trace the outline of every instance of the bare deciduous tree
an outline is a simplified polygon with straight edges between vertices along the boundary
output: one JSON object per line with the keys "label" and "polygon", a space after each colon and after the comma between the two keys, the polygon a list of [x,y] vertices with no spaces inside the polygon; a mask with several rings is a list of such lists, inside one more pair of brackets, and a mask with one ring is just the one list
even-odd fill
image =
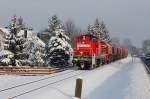
{"label": "bare deciduous tree", "polygon": [[113,37],[112,39],[112,43],[111,41],[112,45],[116,46],[120,46],[120,39],[116,37]]}
{"label": "bare deciduous tree", "polygon": [[144,52],[146,53],[150,53],[150,40],[148,38],[146,41],[145,39],[142,43],[142,47]]}
{"label": "bare deciduous tree", "polygon": [[76,26],[73,20],[70,19],[65,22],[64,26],[66,33],[70,38],[70,42],[72,46],[73,48],[75,44],[75,42],[76,36],[80,34],[81,33],[82,33],[81,29]]}

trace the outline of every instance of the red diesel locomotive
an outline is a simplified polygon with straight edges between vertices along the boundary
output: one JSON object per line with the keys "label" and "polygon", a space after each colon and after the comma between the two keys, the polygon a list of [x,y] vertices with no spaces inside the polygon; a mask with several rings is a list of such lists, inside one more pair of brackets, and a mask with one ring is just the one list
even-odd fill
{"label": "red diesel locomotive", "polygon": [[79,67],[79,69],[91,69],[97,67],[101,66],[99,65],[107,64],[113,61],[119,60],[119,59],[127,57],[128,53],[128,50],[124,48],[113,46],[108,43],[101,40],[95,36],[94,36],[90,34],[81,34],[83,35],[79,35],[76,39],[76,49],[75,47],[74,52],[73,65],[75,65]]}

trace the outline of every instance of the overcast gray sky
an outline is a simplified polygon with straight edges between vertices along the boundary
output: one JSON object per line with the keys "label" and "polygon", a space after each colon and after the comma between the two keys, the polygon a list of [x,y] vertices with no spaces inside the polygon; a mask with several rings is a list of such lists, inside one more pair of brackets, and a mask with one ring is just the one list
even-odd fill
{"label": "overcast gray sky", "polygon": [[47,27],[48,22],[47,24],[48,17],[54,15],[52,14],[57,14],[62,20],[73,19],[76,23],[79,26],[84,29],[86,28],[88,24],[93,23],[96,17],[97,17],[103,20],[106,24],[111,34],[111,36],[116,37],[120,37],[121,39],[126,38],[130,38],[132,41],[136,46],[140,46],[142,40],[146,39],[150,39],[150,0],[0,0],[0,26],[4,26],[8,25],[9,20],[11,16],[15,13],[19,16],[22,16],[27,24],[37,30]]}

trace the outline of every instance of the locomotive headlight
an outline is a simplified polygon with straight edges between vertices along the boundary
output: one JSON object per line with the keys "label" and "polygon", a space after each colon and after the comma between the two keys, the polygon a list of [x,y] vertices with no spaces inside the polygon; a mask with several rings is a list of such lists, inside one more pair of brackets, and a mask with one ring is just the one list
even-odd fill
{"label": "locomotive headlight", "polygon": [[76,63],[78,60],[78,58],[73,58],[72,63]]}
{"label": "locomotive headlight", "polygon": [[79,59],[75,58],[72,60],[76,61]]}

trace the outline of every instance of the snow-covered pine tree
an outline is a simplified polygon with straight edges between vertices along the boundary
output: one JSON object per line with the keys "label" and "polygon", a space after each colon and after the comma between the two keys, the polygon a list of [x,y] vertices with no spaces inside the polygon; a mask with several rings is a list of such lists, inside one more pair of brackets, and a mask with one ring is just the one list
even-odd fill
{"label": "snow-covered pine tree", "polygon": [[12,54],[14,53],[9,52],[11,51],[5,50],[4,51],[4,46],[5,48],[6,49],[6,46],[8,49],[9,45],[10,41],[11,43],[11,39],[9,35],[8,36],[9,32],[8,29],[2,28],[0,28],[0,32],[1,36],[0,38],[1,44],[0,57],[0,65],[3,66],[7,66],[11,64],[11,61],[14,55]]}
{"label": "snow-covered pine tree", "polygon": [[[48,38],[48,42],[45,43],[48,43],[50,38],[54,35],[54,30],[55,32],[56,28],[61,28],[62,25],[60,19],[59,20],[57,15],[53,15],[52,17],[48,19],[48,29],[49,35],[47,36]],[[47,47],[46,45],[46,49],[47,51]]]}
{"label": "snow-covered pine tree", "polygon": [[17,20],[17,28],[21,30],[25,29],[25,24],[23,22],[23,18],[20,16]]}
{"label": "snow-covered pine tree", "polygon": [[57,15],[53,15],[48,21],[49,25],[49,32],[51,33],[57,29],[55,28],[61,28],[62,27],[61,22],[58,18]]}
{"label": "snow-covered pine tree", "polygon": [[88,25],[87,31],[88,32],[86,33],[99,38],[101,36],[99,36],[95,33],[95,29],[94,26],[90,25]]}
{"label": "snow-covered pine tree", "polygon": [[109,43],[111,43],[112,40],[111,39],[108,31],[106,31],[105,34],[104,42],[105,41]]}
{"label": "snow-covered pine tree", "polygon": [[44,63],[46,62],[44,60],[45,56],[44,51],[44,47],[39,44],[40,43],[30,42],[31,44],[30,53],[28,59],[29,65],[32,66],[38,66],[38,67],[46,65]]}
{"label": "snow-covered pine tree", "polygon": [[9,33],[7,34],[6,35],[4,39],[4,50],[7,51],[8,51],[13,54],[13,58],[12,56],[10,60],[9,58],[10,62],[9,61],[8,65],[16,66],[20,66],[25,65],[25,61],[24,61],[26,57],[25,53],[23,51],[25,41],[26,43],[26,39],[23,33],[22,35],[18,34],[20,30],[18,25],[17,24],[18,20],[17,22],[17,18],[15,14],[11,20],[11,23],[9,27],[10,29],[9,28]]}
{"label": "snow-covered pine tree", "polygon": [[94,35],[95,35],[102,40],[110,43],[111,42],[108,30],[107,31],[106,26],[103,21],[101,23],[98,18],[95,20],[95,21],[94,25],[92,29],[94,32],[93,36]]}
{"label": "snow-covered pine tree", "polygon": [[104,20],[103,22],[102,20],[101,25],[103,36],[102,40],[103,39],[105,41],[110,43],[111,42],[109,33],[107,29],[105,23],[104,25]]}
{"label": "snow-covered pine tree", "polygon": [[10,31],[11,30],[14,30],[15,27],[16,29],[16,25],[17,21],[16,15],[14,15],[11,20],[11,24],[9,25],[10,30],[9,29],[8,31],[7,29],[7,33],[5,29],[6,35],[5,33],[3,41],[4,45],[4,49],[5,50],[1,51],[1,65],[7,65],[5,66],[12,65],[15,63],[14,53],[13,53],[15,49],[15,47],[14,47],[16,42],[14,38],[14,33],[10,33]]}
{"label": "snow-covered pine tree", "polygon": [[3,44],[4,48],[5,49],[0,52],[0,64],[4,66],[12,65],[14,61],[14,53],[12,53],[12,50],[14,50],[15,40],[13,39],[13,35],[9,33],[10,34],[7,33],[4,37],[3,42],[4,46]]}
{"label": "snow-covered pine tree", "polygon": [[93,26],[89,24],[87,30],[88,28],[87,33],[93,35],[95,34],[93,28]]}
{"label": "snow-covered pine tree", "polygon": [[7,50],[4,50],[0,51],[0,65],[3,66],[7,66],[12,65],[12,61],[14,56],[14,54]]}
{"label": "snow-covered pine tree", "polygon": [[[2,29],[3,30],[5,35],[4,38],[3,42],[4,50],[0,52],[0,64],[8,66],[9,65],[16,66],[29,65],[36,66],[34,65],[40,66],[38,65],[42,66],[44,59],[43,60],[45,45],[46,44],[42,42],[33,31],[28,30],[30,29],[25,28],[25,25],[23,23],[23,19],[20,17],[18,20],[15,14],[11,20],[11,22],[9,26],[9,30],[8,28]],[[31,64],[31,56],[31,54],[33,58],[32,59],[33,60]]]}
{"label": "snow-covered pine tree", "polygon": [[10,31],[12,29],[17,28],[17,16],[15,15],[14,14],[11,20],[11,24],[10,22],[9,26]]}
{"label": "snow-covered pine tree", "polygon": [[73,52],[71,45],[68,43],[69,37],[64,34],[66,34],[59,19],[55,16],[53,17],[52,18],[53,21],[50,22],[53,22],[49,24],[53,24],[53,31],[51,32],[52,36],[49,41],[47,48],[46,59],[47,57],[47,65],[55,66],[60,67],[68,66],[68,65],[70,62],[72,55],[72,50]]}
{"label": "snow-covered pine tree", "polygon": [[28,29],[27,34],[28,34],[27,38],[27,42],[25,43],[25,47],[24,51],[27,53],[28,59],[27,58],[28,62],[28,65],[33,66],[41,66],[45,65],[45,59],[44,61],[45,57],[45,43],[38,38],[36,34],[37,33],[32,32],[34,31],[29,31]]}
{"label": "snow-covered pine tree", "polygon": [[96,18],[94,25],[93,30],[97,37],[102,39],[103,34],[102,33],[101,25],[98,18]]}
{"label": "snow-covered pine tree", "polygon": [[38,33],[38,37],[43,41],[45,41],[43,42],[47,44],[49,41],[49,40],[52,36],[53,35],[52,32],[55,31],[56,27],[62,22],[58,19],[57,15],[54,15],[48,19],[48,28],[46,28],[42,30]]}
{"label": "snow-covered pine tree", "polygon": [[[4,49],[3,42],[4,36],[8,33],[3,32],[7,29],[4,30],[4,28],[0,28],[0,51]],[[8,32],[8,31],[7,30],[7,32]]]}
{"label": "snow-covered pine tree", "polygon": [[11,30],[11,33],[13,37],[12,39],[14,42],[13,46],[12,44],[9,44],[13,47],[9,50],[13,53],[14,53],[14,59],[12,63],[13,66],[21,66],[26,64],[25,60],[26,58],[26,53],[23,52],[24,44],[26,41],[25,37],[23,36],[25,35],[18,35],[18,32],[16,28],[15,28]]}
{"label": "snow-covered pine tree", "polygon": [[68,66],[69,63],[72,55],[72,51],[73,51],[70,44],[67,42],[69,39],[65,34],[65,31],[62,29],[57,29],[53,32],[56,34],[52,37],[51,38],[49,42],[48,47],[47,57],[48,61],[47,62],[49,66],[49,64],[52,65],[60,67]]}

